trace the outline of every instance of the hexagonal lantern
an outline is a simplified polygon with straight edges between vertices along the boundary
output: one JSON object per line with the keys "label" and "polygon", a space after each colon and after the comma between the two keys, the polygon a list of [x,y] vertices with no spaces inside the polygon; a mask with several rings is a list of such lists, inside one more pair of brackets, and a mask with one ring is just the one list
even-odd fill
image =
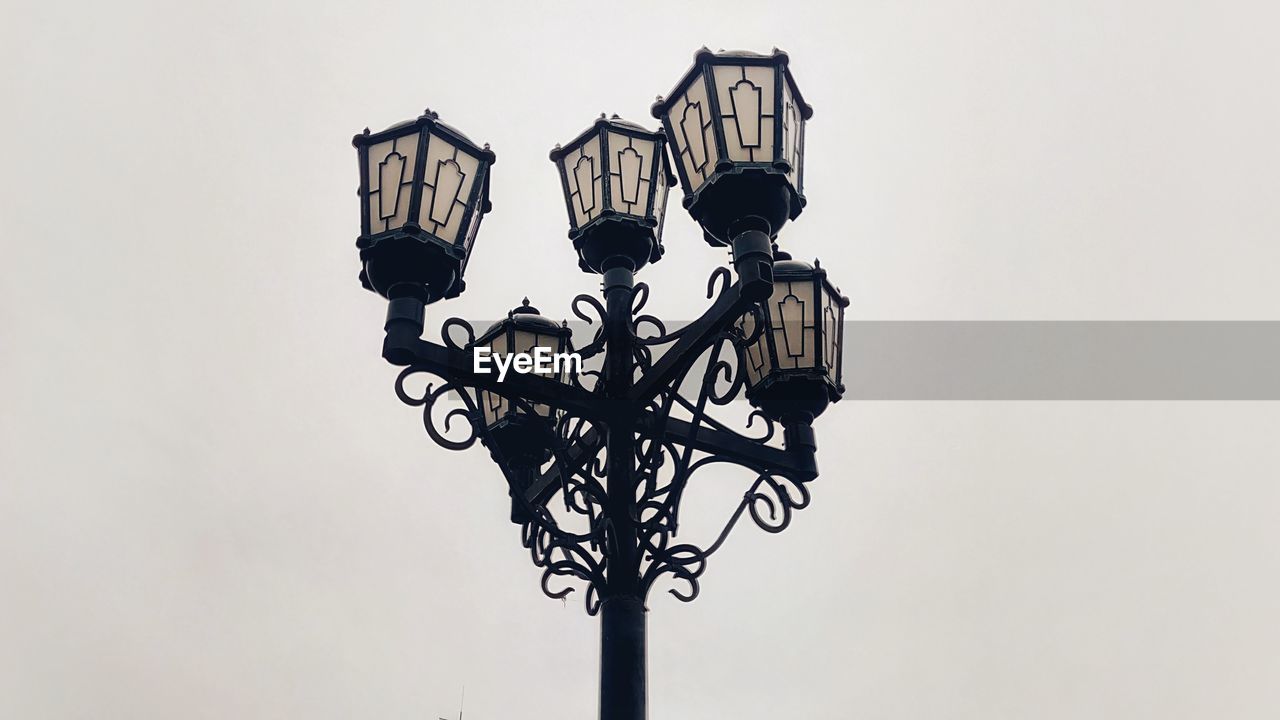
{"label": "hexagonal lantern", "polygon": [[668,191],[675,182],[665,150],[666,136],[614,116],[608,118],[603,114],[590,128],[563,147],[557,145],[549,155],[559,171],[571,227],[569,235],[578,253],[581,270],[602,273],[612,261],[628,261],[634,271],[649,262],[656,262],[662,255],[661,233]]}
{"label": "hexagonal lantern", "polygon": [[[514,472],[512,492],[526,490],[541,466],[551,457],[556,411],[548,405],[534,404],[526,408],[495,392],[482,390],[477,393],[481,419],[488,431],[487,445],[490,441],[495,445],[489,449]],[[562,354],[571,352],[571,332],[566,323],[558,323],[539,314],[526,298],[521,306],[510,311],[507,317],[493,325],[471,344],[472,349],[479,346],[488,347],[493,354],[504,356],[516,352],[533,354],[539,347],[552,354]],[[549,371],[533,373],[562,382],[568,382],[568,371],[562,366]],[[513,497],[511,515],[512,522],[524,522],[527,514],[522,503]]]}
{"label": "hexagonal lantern", "polygon": [[749,342],[742,350],[740,361],[745,365],[747,398],[772,419],[810,421],[842,396],[842,350],[844,309],[850,302],[828,280],[825,271],[815,264],[794,260],[781,251],[774,266],[773,294],[759,306],[758,314],[748,313],[737,324]]}
{"label": "hexagonal lantern", "polygon": [[367,129],[352,140],[359,156],[362,233],[357,242],[362,263],[360,278],[365,288],[387,297],[414,297],[427,303],[458,295],[465,287],[462,276],[483,215],[491,209],[489,198],[489,171],[496,158],[487,146],[479,147],[462,133],[439,121],[437,114],[429,110],[421,116],[373,134]]}
{"label": "hexagonal lantern", "polygon": [[[530,306],[527,298],[522,305],[509,312],[506,318],[494,324],[472,343],[472,347],[485,346],[494,354],[505,356],[511,353],[535,353],[539,347],[551,355],[570,353],[571,330],[566,324],[557,322],[539,314],[537,308]],[[539,464],[549,458],[550,446],[529,447],[527,429],[543,423],[527,423],[528,409],[518,406],[498,393],[480,390],[479,399],[484,421],[492,436],[499,441],[504,455],[509,461]],[[563,365],[558,370],[530,373],[567,383],[567,374]],[[537,415],[555,421],[554,410],[548,405],[534,404],[531,408]]]}
{"label": "hexagonal lantern", "polygon": [[714,245],[729,245],[736,223],[749,217],[763,220],[761,230],[774,237],[785,222],[798,216],[805,204],[803,193],[803,127],[813,111],[802,98],[788,67],[788,55],[776,49],[769,55],[738,51],[714,53],[704,47],[696,54],[693,66],[664,100],[661,96],[652,108],[653,116],[661,119],[671,143],[684,193],[684,205],[703,228],[705,240]]}

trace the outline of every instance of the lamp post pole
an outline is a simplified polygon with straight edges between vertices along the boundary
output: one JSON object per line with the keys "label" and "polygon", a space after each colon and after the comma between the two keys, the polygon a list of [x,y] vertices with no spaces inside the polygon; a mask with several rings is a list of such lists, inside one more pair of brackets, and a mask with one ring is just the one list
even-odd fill
{"label": "lamp post pole", "polygon": [[[527,301],[482,333],[458,317],[443,322],[438,343],[423,339],[425,306],[457,296],[466,289],[462,278],[482,218],[490,211],[489,175],[495,156],[429,111],[414,120],[354,138],[361,169],[361,282],[389,300],[382,356],[403,369],[395,383],[401,402],[422,408],[424,427],[435,443],[454,451],[482,443],[507,482],[513,521],[550,597],[560,599],[583,588],[587,613],[600,616],[600,720],[646,720],[647,597],[656,584],[686,603],[696,598],[707,562],[743,517],[769,533],[781,532],[810,501],[809,484],[818,476],[812,421],[841,396],[840,327],[847,302],[818,265],[795,261],[775,245],[780,228],[803,209],[802,178],[803,123],[812,112],[799,96],[784,53],[712,53],[704,49],[670,97],[652,108],[665,127],[661,132],[603,115],[579,136],[550,154],[558,169],[580,270],[601,276],[604,303],[589,294],[574,298],[573,313],[596,329],[589,341],[574,345],[569,324],[541,316]],[[657,317],[642,313],[649,287],[635,280],[636,271],[663,256],[661,236],[668,192],[677,180],[667,153],[675,155],[685,206],[702,227],[707,243],[730,250],[734,268],[718,267],[707,282],[710,305],[695,321],[669,331]],[[676,542],[682,498],[693,477],[710,466],[745,469],[751,479],[716,539],[704,543]],[[510,354],[567,353],[589,366],[527,374]],[[752,407],[740,429],[711,411],[743,395]],[[517,370],[505,376],[478,370],[480,359],[504,354]],[[443,380],[416,394],[406,389],[406,380],[422,372]]]}
{"label": "lamp post pole", "polygon": [[600,718],[612,720],[643,720],[646,715],[646,611],[640,589],[637,528],[635,446],[634,430],[636,419],[627,401],[635,380],[632,350],[634,343],[630,320],[634,282],[629,260],[615,259],[603,276],[606,305],[606,361],[605,378],[608,400],[615,405],[614,415],[607,431],[607,498],[610,526],[606,526],[606,542],[614,549],[607,568],[608,592],[601,600]]}

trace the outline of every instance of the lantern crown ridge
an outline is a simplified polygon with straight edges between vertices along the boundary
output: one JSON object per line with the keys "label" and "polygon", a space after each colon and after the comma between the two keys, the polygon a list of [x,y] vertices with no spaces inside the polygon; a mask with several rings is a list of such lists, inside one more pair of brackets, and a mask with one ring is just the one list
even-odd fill
{"label": "lantern crown ridge", "polygon": [[373,132],[367,126],[362,133],[354,135],[352,143],[356,148],[372,145],[390,138],[418,131],[425,127],[433,128],[443,135],[468,148],[491,165],[496,163],[496,155],[488,143],[479,144],[456,127],[439,119],[439,114],[430,108],[417,117],[395,123],[382,130]]}
{"label": "lantern crown ridge", "polygon": [[[564,144],[556,143],[549,153],[550,159],[554,162],[558,162],[567,154],[576,148],[598,136],[601,130],[616,130],[628,135],[642,136],[648,138],[658,136],[665,140],[662,129],[651,129],[639,123],[634,122],[621,117],[617,113],[610,115],[603,112],[587,128],[575,135],[573,139]],[[664,168],[669,179],[669,184],[674,184],[676,177],[664,162]]]}
{"label": "lantern crown ridge", "polygon": [[531,305],[528,298],[524,298],[520,305],[508,311],[505,318],[491,324],[476,342],[481,342],[500,330],[507,327],[560,337],[568,337],[572,335],[572,331],[565,320],[558,322],[549,317],[542,315],[537,307]]}
{"label": "lantern crown ridge", "polygon": [[813,108],[805,102],[789,69],[790,58],[786,52],[775,47],[770,53],[761,53],[745,50],[723,50],[713,51],[704,46],[695,52],[693,64],[685,73],[668,94],[657,96],[651,107],[652,117],[661,119],[675,99],[685,91],[692,82],[700,75],[703,68],[714,65],[772,65],[784,67],[786,77],[797,106],[803,119],[808,120],[813,116]]}

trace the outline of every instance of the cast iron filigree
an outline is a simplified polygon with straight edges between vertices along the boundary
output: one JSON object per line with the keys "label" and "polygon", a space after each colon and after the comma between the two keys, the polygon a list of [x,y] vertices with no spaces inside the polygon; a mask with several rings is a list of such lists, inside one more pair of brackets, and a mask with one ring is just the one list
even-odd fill
{"label": "cast iron filigree", "polygon": [[[523,543],[534,565],[542,570],[541,589],[548,597],[560,599],[583,589],[586,611],[595,616],[603,598],[626,591],[643,599],[662,580],[674,584],[667,592],[684,602],[695,600],[708,562],[745,514],[765,532],[780,533],[811,500],[808,485],[817,475],[810,447],[779,448],[778,423],[753,409],[734,422],[711,413],[740,399],[744,386],[744,348],[754,342],[762,324],[738,322],[759,307],[741,298],[728,269],[721,267],[708,278],[707,295],[714,305],[702,318],[671,331],[659,317],[642,312],[649,298],[649,286],[636,283],[616,309],[589,295],[578,295],[571,303],[572,314],[595,329],[590,341],[575,349],[585,364],[562,383],[570,399],[558,397],[544,385],[551,380],[527,376],[508,384],[461,369],[478,334],[467,321],[452,317],[441,325],[442,346],[415,338],[402,343],[419,352],[395,380],[396,395],[407,405],[422,408],[423,425],[432,441],[449,450],[465,450],[481,442],[506,478]],[[682,498],[693,475],[714,466],[739,468],[752,480],[717,536],[709,543],[677,542]],[[547,460],[533,469],[511,461],[481,410],[481,390],[500,394],[546,445]],[[623,352],[633,375],[625,385],[628,395],[611,394],[605,377],[612,353]],[[610,488],[611,463],[628,463],[634,488]],[[615,432],[630,435],[628,457],[611,457],[608,439]],[[441,378],[416,394],[406,388],[406,381],[423,373]],[[611,502],[610,490],[630,494],[623,503]],[[611,341],[610,327],[620,328],[624,342]],[[541,389],[533,399],[521,387],[530,385]],[[536,404],[555,408],[549,414],[539,413]],[[631,567],[620,566],[630,556]]]}

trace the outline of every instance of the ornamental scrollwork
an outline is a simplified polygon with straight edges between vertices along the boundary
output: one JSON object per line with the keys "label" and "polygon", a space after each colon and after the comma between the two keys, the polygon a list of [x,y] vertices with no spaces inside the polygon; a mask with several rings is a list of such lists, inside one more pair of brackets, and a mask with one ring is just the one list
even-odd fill
{"label": "ornamental scrollwork", "polygon": [[[548,597],[562,599],[581,589],[587,613],[595,615],[609,592],[616,552],[613,530],[621,522],[634,529],[639,593],[643,599],[660,581],[673,584],[668,592],[685,603],[697,597],[708,561],[745,515],[765,532],[780,533],[811,500],[808,485],[814,474],[760,461],[741,449],[747,446],[772,448],[780,456],[778,422],[742,402],[735,421],[712,413],[741,399],[746,385],[744,351],[761,333],[757,306],[743,307],[740,316],[714,332],[687,336],[694,323],[670,331],[658,316],[642,312],[649,300],[649,287],[635,284],[624,321],[631,340],[628,352],[641,377],[674,347],[683,345],[678,368],[643,405],[590,417],[564,409],[553,410],[489,383],[483,391],[462,379],[445,377],[419,392],[410,392],[405,383],[421,373],[435,374],[427,365],[409,364],[395,381],[396,397],[409,406],[420,407],[426,432],[435,443],[449,450],[466,450],[480,441],[504,475],[512,500],[512,519],[520,528],[522,545],[541,574],[540,586]],[[678,541],[681,502],[694,476],[710,466],[736,466],[750,478],[740,502],[731,510],[719,534],[705,543]],[[612,349],[607,342],[608,308],[592,295],[578,295],[571,303],[572,314],[593,328],[592,337],[574,350],[589,364],[564,381],[602,403],[620,403],[603,395],[601,363]],[[499,395],[526,437],[541,438],[545,448],[541,459],[510,455],[504,445],[503,424],[485,417],[483,395]],[[611,516],[609,469],[612,462],[631,463],[635,495],[627,517]],[[451,317],[440,328],[441,341],[451,350],[468,352],[478,337],[470,323]],[[729,270],[719,267],[707,281],[707,298],[717,301],[735,290]],[[632,457],[609,457],[608,436],[619,431],[633,434]],[[638,423],[633,427],[617,426],[622,421]]]}

